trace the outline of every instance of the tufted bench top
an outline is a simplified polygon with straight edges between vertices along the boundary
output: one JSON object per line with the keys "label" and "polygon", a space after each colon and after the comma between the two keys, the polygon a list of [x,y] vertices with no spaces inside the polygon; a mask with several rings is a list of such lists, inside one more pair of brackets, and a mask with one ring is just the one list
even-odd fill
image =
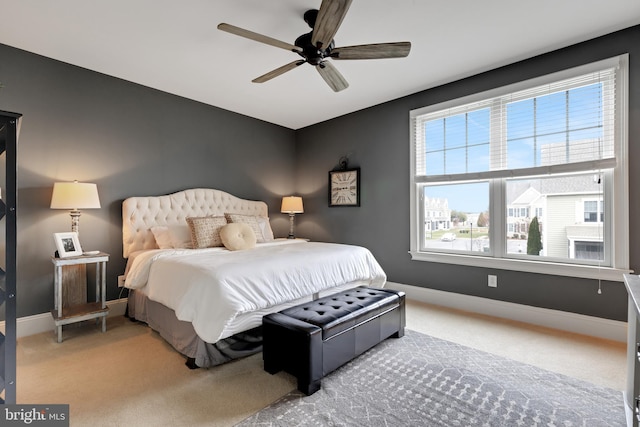
{"label": "tufted bench top", "polygon": [[283,310],[281,313],[293,318],[318,326],[322,329],[323,340],[326,340],[365,321],[400,305],[398,294],[380,289],[375,289],[363,287],[358,287]]}

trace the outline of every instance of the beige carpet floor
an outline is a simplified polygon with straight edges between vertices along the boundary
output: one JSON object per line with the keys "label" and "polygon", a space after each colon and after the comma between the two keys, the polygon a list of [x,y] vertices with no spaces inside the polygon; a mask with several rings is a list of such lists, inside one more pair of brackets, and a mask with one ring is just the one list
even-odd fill
{"label": "beige carpet floor", "polygon": [[[103,335],[92,321],[65,327],[63,343],[57,343],[53,332],[20,338],[18,343],[17,402],[42,404],[65,403],[70,405],[71,426],[231,426],[244,419],[295,388],[295,379],[282,372],[273,376],[263,371],[261,354],[209,369],[189,370],[184,365],[184,359],[147,327],[120,317],[108,318],[107,332]],[[578,335],[409,301],[407,311],[407,327],[411,329],[619,390],[625,388],[626,344]]]}

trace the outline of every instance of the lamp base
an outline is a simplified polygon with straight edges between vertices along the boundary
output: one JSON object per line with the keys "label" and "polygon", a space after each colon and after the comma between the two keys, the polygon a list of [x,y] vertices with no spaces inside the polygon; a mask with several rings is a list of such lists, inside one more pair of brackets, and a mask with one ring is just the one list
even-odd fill
{"label": "lamp base", "polygon": [[79,220],[81,213],[79,210],[70,210],[70,214],[72,223],[71,228],[72,232],[74,232],[78,233],[79,231]]}
{"label": "lamp base", "polygon": [[287,238],[290,239],[295,239],[294,232],[294,222],[295,214],[293,213],[289,213],[290,221],[290,228],[289,233]]}

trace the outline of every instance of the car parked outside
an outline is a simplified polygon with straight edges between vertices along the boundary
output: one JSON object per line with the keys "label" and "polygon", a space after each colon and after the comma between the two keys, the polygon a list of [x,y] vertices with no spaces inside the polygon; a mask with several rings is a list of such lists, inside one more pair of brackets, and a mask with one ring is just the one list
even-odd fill
{"label": "car parked outside", "polygon": [[454,233],[449,232],[442,235],[441,240],[441,241],[450,242],[455,240],[456,238],[456,234]]}

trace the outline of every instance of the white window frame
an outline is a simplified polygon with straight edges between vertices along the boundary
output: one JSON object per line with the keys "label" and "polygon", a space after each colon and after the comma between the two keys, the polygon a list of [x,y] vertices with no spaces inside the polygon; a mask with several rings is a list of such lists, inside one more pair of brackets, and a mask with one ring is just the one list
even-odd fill
{"label": "white window frame", "polygon": [[[555,73],[503,87],[411,111],[410,116],[411,141],[410,146],[410,254],[412,260],[453,264],[575,277],[617,281],[623,281],[623,273],[629,273],[629,202],[628,165],[628,54]],[[422,187],[416,180],[416,145],[415,118],[420,115],[496,97],[534,87],[566,79],[611,67],[616,67],[616,96],[615,149],[616,165],[609,173],[605,172],[605,194],[611,194],[611,202],[606,204],[605,216],[609,218],[611,242],[610,247],[611,263],[610,267],[525,259],[495,257],[492,251],[488,253],[449,253],[426,249],[420,250],[420,237],[424,230],[421,211]],[[503,198],[505,184],[503,180],[493,180],[490,186],[490,207],[491,229],[499,239],[492,239],[492,245],[501,243],[494,241],[502,239],[507,228],[507,208]]]}
{"label": "white window frame", "polygon": [[[603,207],[603,203],[602,199],[598,198],[585,198],[581,200],[581,208],[580,215],[577,219],[577,222],[587,224],[599,224],[603,223],[603,214],[604,216]],[[586,202],[591,202],[596,204],[596,221],[585,221],[585,216],[586,212],[585,205]]]}

